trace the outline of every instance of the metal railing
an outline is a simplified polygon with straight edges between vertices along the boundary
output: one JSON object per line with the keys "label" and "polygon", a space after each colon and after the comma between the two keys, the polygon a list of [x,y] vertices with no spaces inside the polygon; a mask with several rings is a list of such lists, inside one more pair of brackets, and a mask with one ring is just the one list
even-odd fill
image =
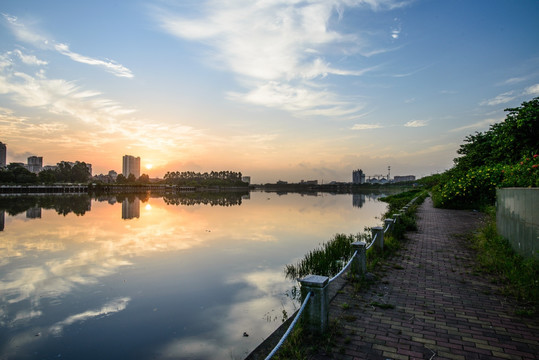
{"label": "metal railing", "polygon": [[302,305],[299,310],[291,324],[276,346],[275,347],[265,359],[266,360],[268,360],[272,358],[280,348],[291,332],[294,328],[305,308],[312,295],[312,292],[309,292],[306,296],[304,300]]}
{"label": "metal railing", "polygon": [[356,250],[348,262],[343,268],[340,272],[330,279],[329,279],[328,283],[332,283],[335,280],[347,270],[351,265],[355,257],[357,256],[358,252],[357,250]]}
{"label": "metal railing", "polygon": [[406,213],[411,205],[416,201],[418,197],[416,197],[400,210],[400,214],[396,214],[392,219],[386,219],[385,222],[386,227],[372,227],[372,240],[368,245],[363,242],[358,242],[352,243],[353,247],[357,248],[351,258],[341,271],[330,279],[325,276],[309,275],[300,280],[302,291],[305,295],[302,305],[288,329],[278,343],[265,360],[269,360],[275,355],[292,331],[303,312],[306,308],[309,317],[306,320],[309,330],[316,332],[324,332],[328,322],[329,308],[328,286],[350,268],[355,261],[357,265],[355,271],[362,276],[366,271],[366,251],[376,243],[379,248],[383,251],[383,242],[384,234],[388,233],[399,221],[400,216]]}

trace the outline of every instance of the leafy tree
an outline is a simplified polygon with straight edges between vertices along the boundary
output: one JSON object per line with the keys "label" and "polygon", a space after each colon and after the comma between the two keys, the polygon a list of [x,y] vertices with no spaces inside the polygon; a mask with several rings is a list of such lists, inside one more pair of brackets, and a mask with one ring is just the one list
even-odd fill
{"label": "leafy tree", "polygon": [[47,169],[48,170],[43,170],[38,174],[38,178],[40,182],[48,184],[51,184],[57,181],[56,172],[55,170]]}
{"label": "leafy tree", "polygon": [[134,174],[130,173],[127,178],[127,183],[134,183],[136,182],[136,178]]}
{"label": "leafy tree", "polygon": [[138,182],[142,184],[148,184],[150,181],[149,175],[145,174],[142,174],[137,181]]}
{"label": "leafy tree", "polygon": [[125,184],[127,181],[126,177],[122,174],[118,174],[117,178],[116,179],[116,183],[119,184]]}
{"label": "leafy tree", "polygon": [[2,170],[2,174],[0,176],[0,181],[4,182],[8,182],[20,184],[35,184],[38,182],[37,175],[33,173],[26,169],[23,165],[16,163],[10,163],[5,170]]}
{"label": "leafy tree", "polygon": [[71,165],[68,163],[63,161],[57,164],[56,173],[57,181],[62,182],[70,182],[71,180]]}
{"label": "leafy tree", "polygon": [[71,168],[70,181],[73,182],[77,182],[81,183],[83,182],[87,182],[91,175],[86,163],[77,161],[73,167]]}
{"label": "leafy tree", "polygon": [[461,145],[457,152],[462,156],[454,160],[457,170],[465,170],[485,165],[492,166],[498,164],[508,165],[517,163],[523,156],[530,156],[539,153],[539,97],[537,97],[528,102],[523,102],[521,106],[516,108],[509,108],[504,110],[509,112],[506,117],[505,121],[491,125],[488,131],[484,133],[478,132],[465,138],[465,143]]}

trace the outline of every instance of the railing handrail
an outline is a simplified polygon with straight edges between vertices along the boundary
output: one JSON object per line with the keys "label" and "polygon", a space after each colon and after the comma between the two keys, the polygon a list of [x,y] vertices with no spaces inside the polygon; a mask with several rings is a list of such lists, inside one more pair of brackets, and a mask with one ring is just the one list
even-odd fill
{"label": "railing handrail", "polygon": [[367,251],[375,242],[377,238],[377,233],[372,240],[366,248]]}
{"label": "railing handrail", "polygon": [[330,283],[332,282],[348,269],[354,259],[357,255],[358,251],[356,250],[348,262],[338,274],[337,274],[328,281],[328,283]]}
{"label": "railing handrail", "polygon": [[302,313],[306,306],[313,292],[309,292],[306,296],[302,305],[296,315],[294,319],[289,327],[278,343],[272,351],[264,360],[268,360],[272,358],[282,345],[291,332],[295,326]]}

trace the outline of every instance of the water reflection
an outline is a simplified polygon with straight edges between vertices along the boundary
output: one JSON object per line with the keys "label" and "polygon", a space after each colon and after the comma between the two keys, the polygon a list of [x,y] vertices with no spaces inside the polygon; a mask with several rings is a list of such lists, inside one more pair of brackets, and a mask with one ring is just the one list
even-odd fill
{"label": "water reflection", "polygon": [[[215,197],[205,200],[191,196],[157,197],[150,194],[103,196],[96,198],[70,196],[72,203],[61,197],[0,199],[0,212],[7,212],[5,229],[0,235],[0,353],[7,358],[50,358],[59,356],[73,358],[181,358],[206,359],[242,358],[279,325],[284,311],[291,315],[296,305],[285,296],[293,284],[282,273],[283,266],[302,258],[305,253],[336,233],[354,233],[379,222],[375,218],[383,212],[385,205],[367,196],[361,209],[351,206],[351,195],[315,195],[251,193],[250,198],[243,194],[237,194],[224,200]],[[129,221],[123,221],[124,205],[137,207]],[[27,211],[33,212],[41,208],[41,218],[29,220]]]}
{"label": "water reflection", "polygon": [[140,200],[136,197],[132,199],[125,198],[122,202],[122,219],[128,219],[139,218],[140,216]]}
{"label": "water reflection", "polygon": [[27,210],[26,211],[26,218],[31,219],[36,219],[41,218],[41,210],[43,210],[39,207],[34,207]]}
{"label": "water reflection", "polygon": [[28,218],[36,218],[32,215],[38,214],[40,208],[49,209],[53,209],[59,214],[64,216],[72,212],[77,215],[84,215],[86,212],[91,210],[91,198],[87,195],[48,195],[36,196],[22,195],[20,196],[0,196],[0,211],[4,211],[12,216],[29,211],[30,210]]}

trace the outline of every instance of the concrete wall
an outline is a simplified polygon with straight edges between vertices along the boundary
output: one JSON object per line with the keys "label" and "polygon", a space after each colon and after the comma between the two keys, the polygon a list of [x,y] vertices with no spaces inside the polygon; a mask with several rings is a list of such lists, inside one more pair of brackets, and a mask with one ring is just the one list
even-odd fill
{"label": "concrete wall", "polygon": [[496,211],[497,221],[497,229],[500,235],[508,239],[516,252],[523,256],[528,257],[534,256],[539,259],[539,188],[506,188],[497,190],[497,207]]}

